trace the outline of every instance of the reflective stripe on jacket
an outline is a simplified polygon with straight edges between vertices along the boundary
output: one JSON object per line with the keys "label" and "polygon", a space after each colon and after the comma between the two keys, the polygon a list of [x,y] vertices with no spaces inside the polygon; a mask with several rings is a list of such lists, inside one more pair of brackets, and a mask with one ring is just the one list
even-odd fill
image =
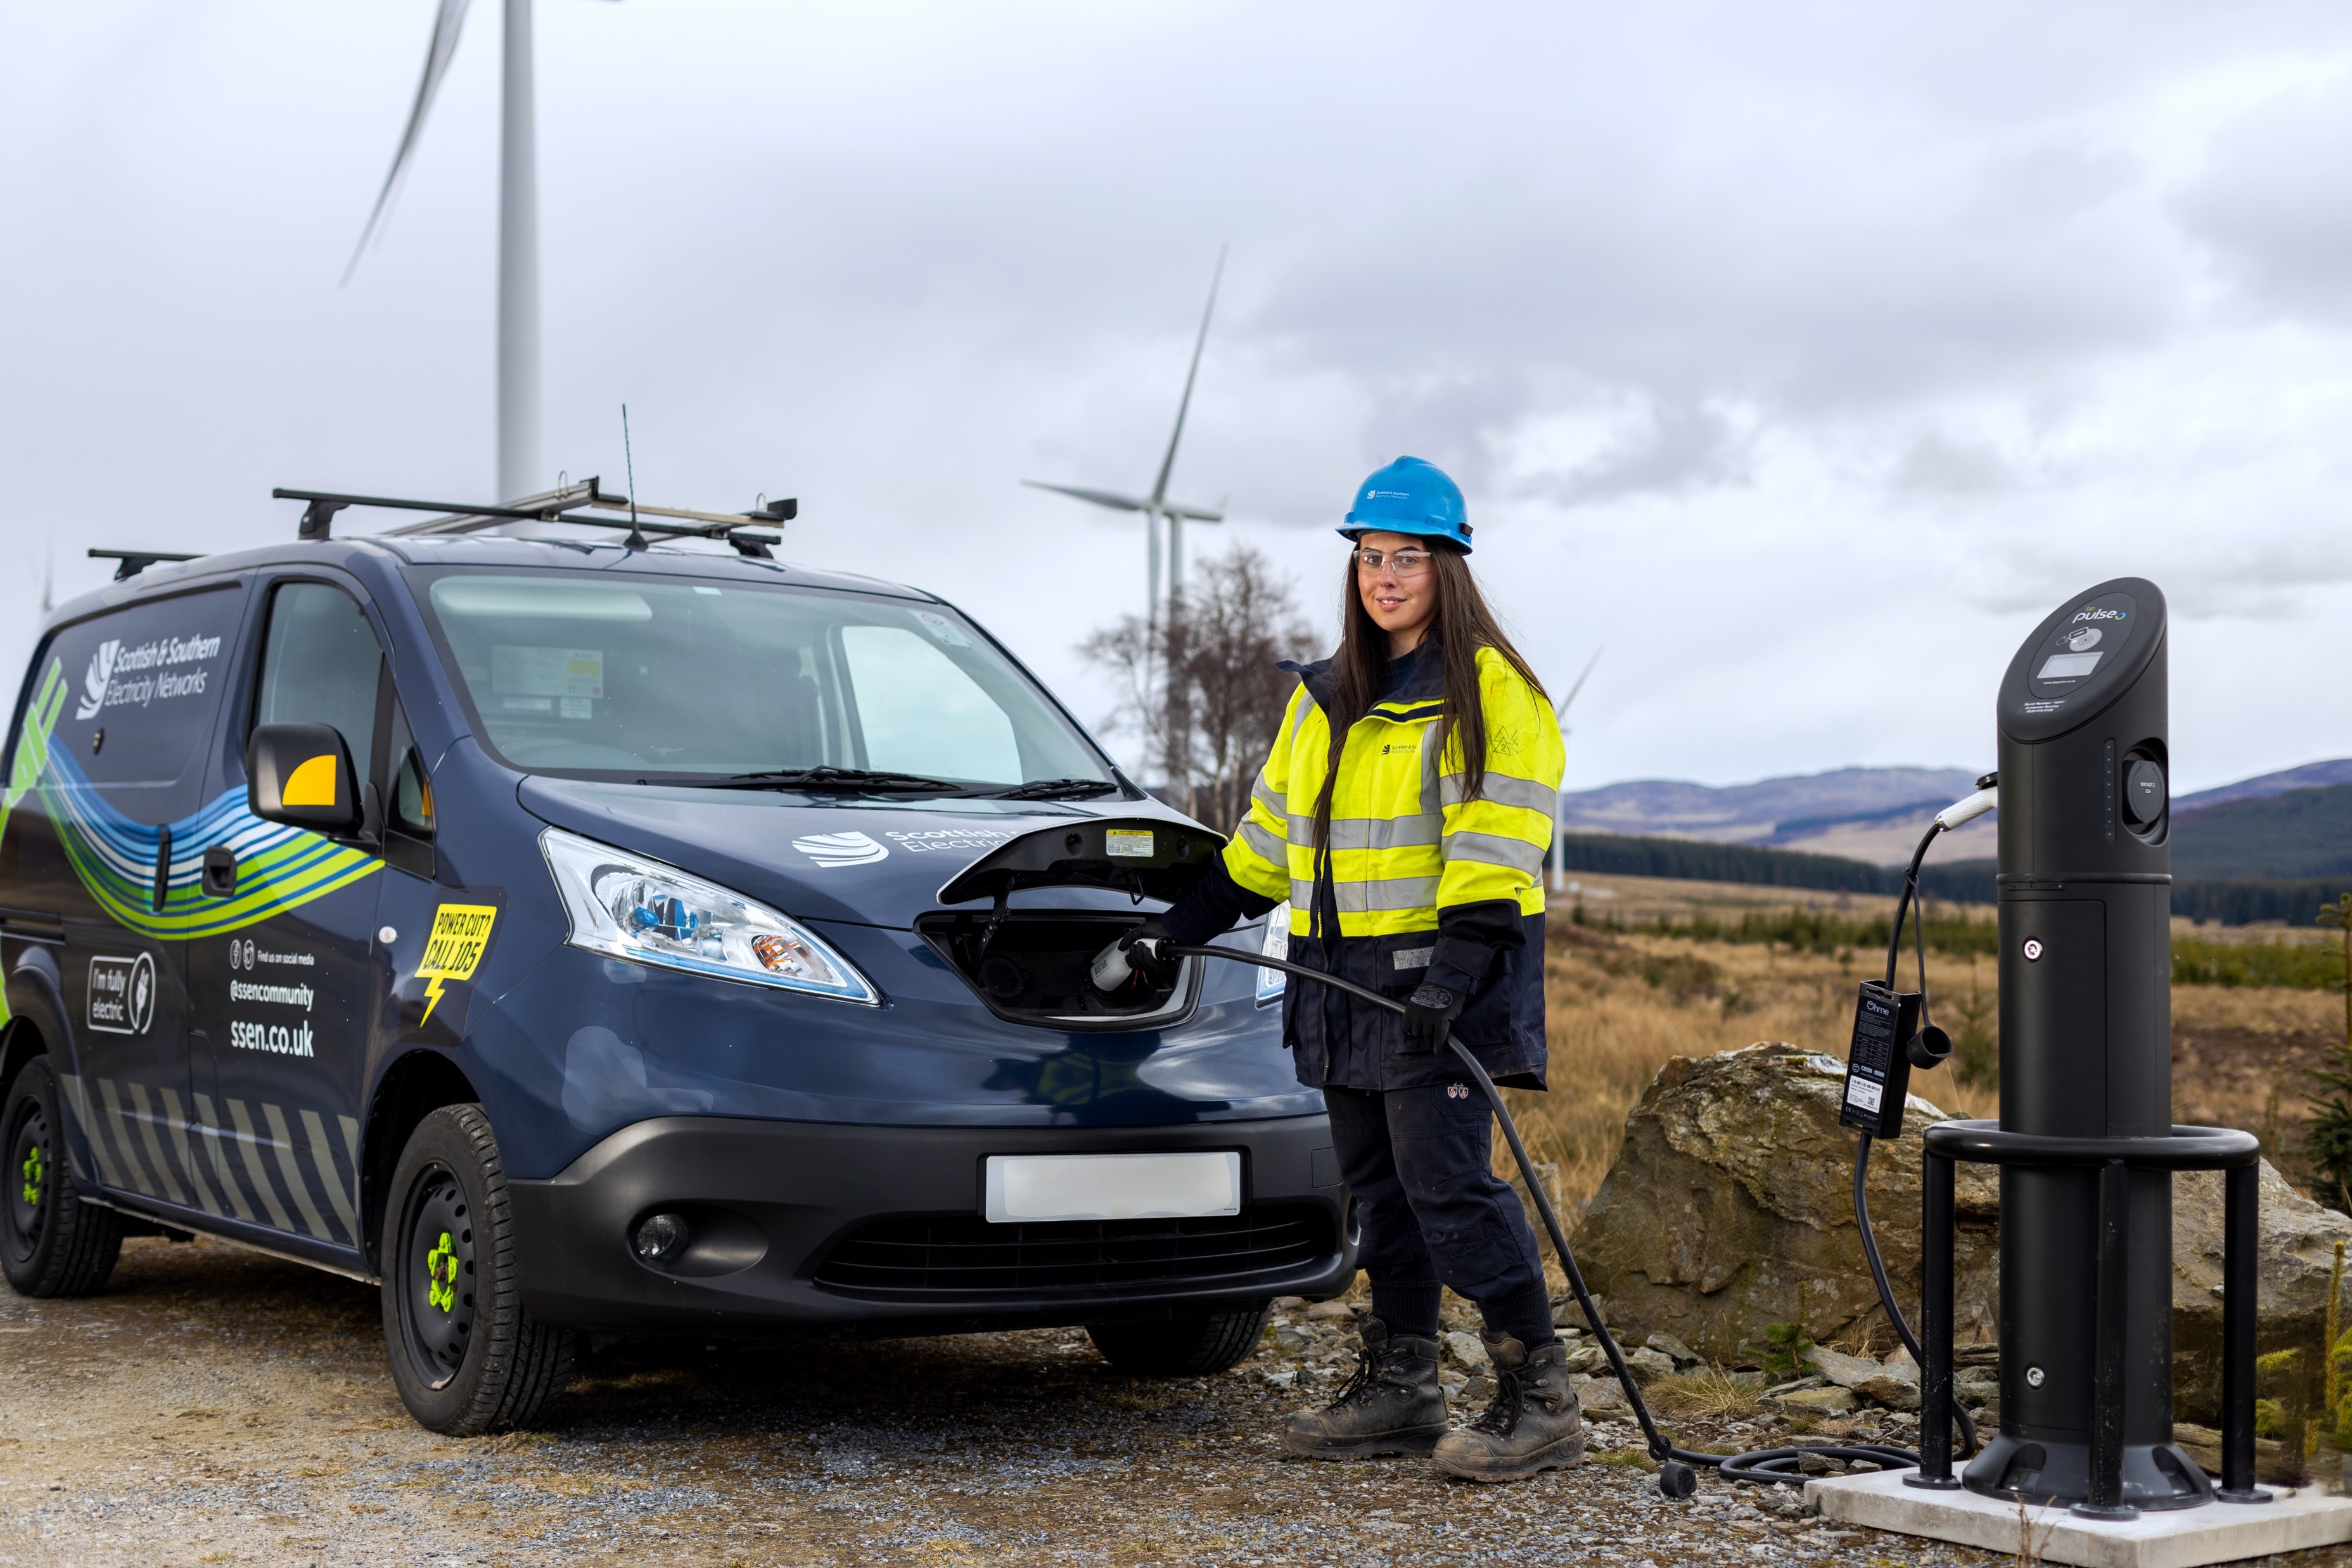
{"label": "reflective stripe on jacket", "polygon": [[[1350,727],[1332,801],[1328,866],[1342,937],[1433,931],[1447,907],[1508,899],[1526,915],[1544,910],[1540,872],[1550,841],[1565,752],[1551,707],[1499,653],[1482,647],[1475,655],[1487,740],[1485,779],[1478,799],[1464,800],[1460,737],[1450,735],[1441,757],[1434,747],[1442,715],[1436,659]],[[1302,936],[1313,931],[1317,860],[1312,815],[1328,768],[1329,721],[1314,692],[1328,665],[1307,667],[1255,788],[1247,815],[1223,851],[1227,873],[1241,888],[1292,904],[1292,931]]]}

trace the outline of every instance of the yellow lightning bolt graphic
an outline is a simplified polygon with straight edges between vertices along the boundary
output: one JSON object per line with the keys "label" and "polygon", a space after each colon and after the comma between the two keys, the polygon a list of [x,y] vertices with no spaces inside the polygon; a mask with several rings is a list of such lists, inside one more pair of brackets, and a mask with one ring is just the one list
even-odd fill
{"label": "yellow lightning bolt graphic", "polygon": [[430,978],[425,989],[427,1004],[419,1021],[419,1027],[428,1020],[441,996],[443,988],[450,977],[436,972]]}

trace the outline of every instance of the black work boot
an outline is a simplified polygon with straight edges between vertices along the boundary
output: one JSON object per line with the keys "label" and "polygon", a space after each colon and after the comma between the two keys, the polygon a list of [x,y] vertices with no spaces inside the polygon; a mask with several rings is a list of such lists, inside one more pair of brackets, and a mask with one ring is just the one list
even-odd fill
{"label": "black work boot", "polygon": [[1356,1372],[1325,1409],[1296,1415],[1282,1437],[1283,1447],[1293,1455],[1330,1459],[1430,1452],[1449,1428],[1447,1408],[1438,1380],[1439,1343],[1435,1338],[1391,1334],[1380,1319],[1365,1318],[1359,1326],[1360,1358]]}
{"label": "black work boot", "polygon": [[1564,1469],[1580,1463],[1584,1456],[1584,1437],[1578,1398],[1570,1385],[1565,1347],[1556,1341],[1529,1353],[1516,1337],[1489,1333],[1483,1336],[1493,1364],[1497,1390],[1487,1410],[1467,1427],[1447,1433],[1433,1452],[1433,1465],[1448,1474],[1481,1482],[1523,1479],[1548,1469]]}

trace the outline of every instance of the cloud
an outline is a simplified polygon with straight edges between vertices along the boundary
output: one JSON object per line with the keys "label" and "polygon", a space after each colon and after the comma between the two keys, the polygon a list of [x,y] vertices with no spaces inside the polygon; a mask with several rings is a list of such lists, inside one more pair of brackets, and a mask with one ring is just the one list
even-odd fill
{"label": "cloud", "polygon": [[[1540,667],[1569,676],[1605,642],[1571,758],[1584,782],[1643,773],[1730,778],[1870,760],[1972,758],[2007,646],[2063,595],[2126,570],[2158,577],[2182,619],[2217,632],[2174,684],[2185,779],[2352,748],[2352,723],[2230,663],[2264,637],[2294,668],[2326,667],[2326,624],[2348,604],[2346,310],[2348,13],[2333,5],[1885,7],[1835,0],[1762,9],[1687,0],[1614,12],[1535,5],[794,5],[703,4],[540,8],[547,465],[616,477],[627,401],[642,491],[698,507],[800,495],[788,556],[930,586],[974,610],[1084,713],[1107,706],[1071,647],[1143,597],[1140,528],[1017,480],[1144,487],[1160,459],[1216,246],[1233,251],[1174,487],[1234,517],[1187,535],[1195,552],[1245,538],[1270,551],[1328,616],[1337,518],[1361,474],[1405,451],[1447,465],[1468,489],[1488,581]],[[0,443],[13,497],[0,543],[57,556],[61,591],[98,586],[89,543],[223,549],[289,537],[272,484],[467,496],[490,483],[499,39],[478,6],[387,234],[346,290],[334,286],[398,131],[432,14],[427,0],[357,10],[248,0],[199,9],[14,8],[0,19],[0,202],[15,219],[0,272],[11,375],[0,383]],[[28,656],[36,580],[0,580],[10,662]]]}

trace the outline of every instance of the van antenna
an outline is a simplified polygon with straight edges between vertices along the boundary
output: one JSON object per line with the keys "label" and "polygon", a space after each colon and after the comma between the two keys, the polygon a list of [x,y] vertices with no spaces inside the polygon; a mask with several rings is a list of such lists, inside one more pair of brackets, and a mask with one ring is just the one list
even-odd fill
{"label": "van antenna", "polygon": [[641,550],[647,549],[647,543],[638,526],[634,481],[633,454],[630,444],[626,406],[625,402],[621,407],[625,444],[625,466],[627,478],[631,531],[625,542],[625,549]]}

